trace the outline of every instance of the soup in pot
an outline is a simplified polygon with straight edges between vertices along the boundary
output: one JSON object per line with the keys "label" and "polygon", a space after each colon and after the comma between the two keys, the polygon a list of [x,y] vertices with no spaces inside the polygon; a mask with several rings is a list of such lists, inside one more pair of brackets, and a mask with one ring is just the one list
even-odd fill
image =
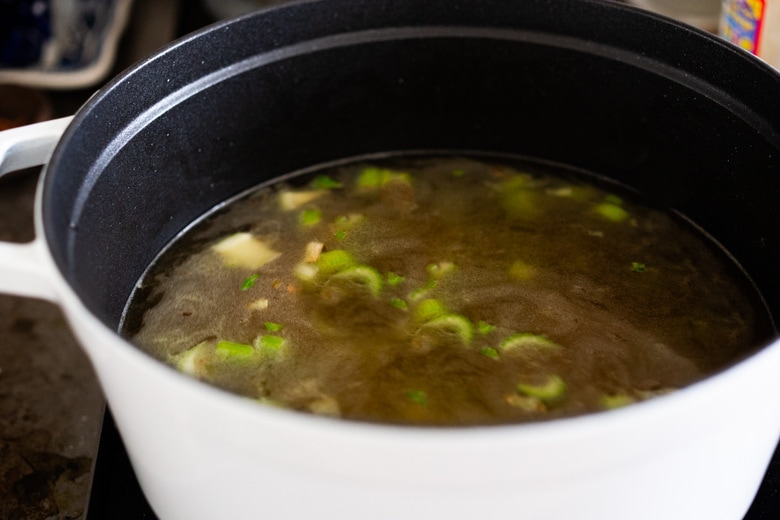
{"label": "soup in pot", "polygon": [[309,171],[255,189],[207,215],[172,243],[141,279],[124,315],[123,334],[152,355],[200,380],[265,404],[351,420],[418,425],[480,425],[545,420],[615,408],[677,390],[733,363],[772,335],[774,329],[759,294],[732,258],[680,214],[646,204],[639,196],[593,175],[541,162],[504,158],[413,155],[354,161]]}

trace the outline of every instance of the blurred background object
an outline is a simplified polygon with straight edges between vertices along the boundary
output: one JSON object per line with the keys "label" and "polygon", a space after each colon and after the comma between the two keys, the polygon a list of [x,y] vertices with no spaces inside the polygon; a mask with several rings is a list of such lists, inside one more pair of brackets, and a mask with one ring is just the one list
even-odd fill
{"label": "blurred background object", "polygon": [[678,20],[683,22],[711,32],[717,32],[721,9],[721,0],[629,0],[629,3],[637,6]]}
{"label": "blurred background object", "polygon": [[95,86],[110,73],[115,57],[118,43],[129,17],[132,0],[0,0],[0,83],[23,85],[56,89],[71,89]]}
{"label": "blurred background object", "polygon": [[756,55],[776,67],[780,67],[780,0],[723,0],[719,32],[720,36],[743,49]]}

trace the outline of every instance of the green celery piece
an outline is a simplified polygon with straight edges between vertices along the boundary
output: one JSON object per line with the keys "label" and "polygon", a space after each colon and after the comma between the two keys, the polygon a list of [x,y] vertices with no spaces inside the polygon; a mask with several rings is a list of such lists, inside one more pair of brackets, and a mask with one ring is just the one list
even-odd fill
{"label": "green celery piece", "polygon": [[532,351],[561,348],[558,344],[541,335],[523,332],[511,335],[500,342],[499,347],[500,351],[515,351],[519,352],[528,351]]}
{"label": "green celery piece", "polygon": [[432,330],[432,329],[454,334],[459,337],[462,343],[467,346],[471,343],[474,333],[474,328],[472,323],[464,316],[456,314],[445,314],[432,319],[423,324],[422,329]]}
{"label": "green celery piece", "polygon": [[567,386],[563,379],[556,375],[550,375],[545,383],[538,385],[523,383],[517,383],[517,391],[521,394],[538,399],[547,404],[557,401],[563,397],[566,391]]}
{"label": "green celery piece", "polygon": [[247,344],[234,342],[226,340],[221,340],[216,344],[215,351],[216,355],[222,359],[235,360],[249,359],[255,351],[253,347]]}
{"label": "green celery piece", "polygon": [[367,289],[373,297],[379,297],[383,287],[383,278],[381,272],[370,266],[361,264],[348,267],[338,272],[331,277],[331,280],[335,280],[346,281],[352,284],[358,285]]}
{"label": "green celery piece", "polygon": [[319,273],[325,276],[328,276],[348,268],[356,265],[357,263],[351,253],[345,250],[334,250],[321,253],[315,263]]}
{"label": "green celery piece", "polygon": [[276,332],[280,331],[283,327],[283,325],[281,324],[276,323],[272,322],[264,322],[265,329],[271,332]]}

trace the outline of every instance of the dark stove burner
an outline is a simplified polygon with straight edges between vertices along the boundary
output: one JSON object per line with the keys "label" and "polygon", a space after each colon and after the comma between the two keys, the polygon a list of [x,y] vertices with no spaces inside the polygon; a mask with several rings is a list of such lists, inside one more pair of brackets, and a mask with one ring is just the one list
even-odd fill
{"label": "dark stove burner", "polygon": [[[105,414],[99,449],[97,455],[91,493],[85,520],[158,520],[142,493],[109,410]],[[780,517],[780,446],[774,455],[756,498],[748,513],[743,520],[775,520]]]}

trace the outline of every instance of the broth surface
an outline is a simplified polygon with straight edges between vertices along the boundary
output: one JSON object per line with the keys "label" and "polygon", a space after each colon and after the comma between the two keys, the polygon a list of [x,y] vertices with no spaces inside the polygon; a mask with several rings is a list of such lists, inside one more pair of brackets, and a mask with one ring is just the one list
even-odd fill
{"label": "broth surface", "polygon": [[484,158],[409,156],[349,163],[312,172],[254,191],[204,219],[168,248],[141,281],[127,308],[123,333],[150,354],[203,381],[262,402],[313,413],[355,420],[420,425],[478,425],[543,420],[615,408],[681,388],[736,361],[772,334],[771,322],[755,289],[728,256],[680,216],[645,205],[636,196],[578,172],[534,162]]}

